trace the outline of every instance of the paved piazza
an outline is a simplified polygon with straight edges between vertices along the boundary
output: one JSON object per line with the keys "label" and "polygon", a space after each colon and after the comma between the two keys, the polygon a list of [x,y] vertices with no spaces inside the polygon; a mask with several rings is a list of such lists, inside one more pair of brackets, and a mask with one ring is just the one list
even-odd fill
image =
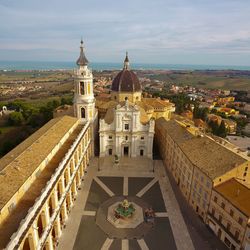
{"label": "paved piazza", "polygon": [[[118,165],[113,163],[114,159],[110,157],[103,158],[94,158],[91,163],[81,188],[78,192],[77,199],[73,208],[72,208],[64,230],[59,242],[58,249],[91,250],[107,249],[114,250],[137,250],[141,249],[164,250],[168,249],[173,250],[177,249],[190,250],[194,249],[192,242],[175,197],[162,163],[160,160],[152,161],[145,158],[140,158],[132,159],[123,157]],[[126,198],[126,199],[133,204],[136,210],[131,218],[124,220],[114,218],[113,213],[116,206]],[[144,210],[152,207],[156,216],[153,223],[144,221]]]}

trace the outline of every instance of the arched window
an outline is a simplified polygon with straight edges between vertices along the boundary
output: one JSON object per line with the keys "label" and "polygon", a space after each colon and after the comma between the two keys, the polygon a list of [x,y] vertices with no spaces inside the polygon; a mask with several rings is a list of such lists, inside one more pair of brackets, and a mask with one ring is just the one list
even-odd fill
{"label": "arched window", "polygon": [[25,240],[24,245],[23,243],[23,248],[21,249],[26,250],[30,250],[31,249],[30,246],[29,242],[29,238],[27,237]]}
{"label": "arched window", "polygon": [[41,238],[43,231],[43,226],[42,221],[41,214],[40,214],[37,221],[38,232],[39,238]]}
{"label": "arched window", "polygon": [[84,86],[84,82],[80,82],[80,94],[83,95],[85,94]]}
{"label": "arched window", "polygon": [[81,110],[81,118],[85,118],[85,108],[82,107]]}

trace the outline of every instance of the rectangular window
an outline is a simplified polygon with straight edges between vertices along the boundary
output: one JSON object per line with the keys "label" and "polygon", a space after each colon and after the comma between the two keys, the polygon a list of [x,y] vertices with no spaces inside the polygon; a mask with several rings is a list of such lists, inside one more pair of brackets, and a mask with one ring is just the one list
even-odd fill
{"label": "rectangular window", "polygon": [[215,209],[213,208],[212,208],[212,213],[213,217],[215,213]]}
{"label": "rectangular window", "polygon": [[220,214],[219,216],[219,222],[223,221],[222,220],[222,216]]}
{"label": "rectangular window", "polygon": [[235,231],[235,237],[237,241],[239,238],[239,231]]}
{"label": "rectangular window", "polygon": [[230,247],[231,243],[228,239],[229,238],[225,237],[224,241],[227,246]]}
{"label": "rectangular window", "polygon": [[113,136],[109,135],[109,139],[112,139],[112,137]]}
{"label": "rectangular window", "polygon": [[125,124],[125,130],[129,130],[129,124]]}
{"label": "rectangular window", "polygon": [[233,218],[234,212],[231,208],[230,211],[230,216],[232,216]]}
{"label": "rectangular window", "polygon": [[214,202],[217,203],[217,199],[218,200],[216,196],[214,196]]}
{"label": "rectangular window", "polygon": [[223,202],[222,201],[221,206],[224,210],[225,206],[225,203]]}
{"label": "rectangular window", "polygon": [[144,140],[144,137],[142,135],[141,140]]}
{"label": "rectangular window", "polygon": [[238,222],[241,226],[242,225],[243,219],[240,217],[239,216]]}

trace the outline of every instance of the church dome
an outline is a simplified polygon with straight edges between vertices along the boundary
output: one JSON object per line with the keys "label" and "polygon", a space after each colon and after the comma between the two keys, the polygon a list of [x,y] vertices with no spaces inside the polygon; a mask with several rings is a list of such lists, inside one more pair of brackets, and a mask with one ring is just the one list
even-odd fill
{"label": "church dome", "polygon": [[124,67],[122,71],[117,74],[112,83],[111,89],[112,91],[121,92],[140,92],[141,90],[141,85],[137,76],[133,71],[129,70],[129,63],[128,56],[126,53],[126,57],[124,61]]}

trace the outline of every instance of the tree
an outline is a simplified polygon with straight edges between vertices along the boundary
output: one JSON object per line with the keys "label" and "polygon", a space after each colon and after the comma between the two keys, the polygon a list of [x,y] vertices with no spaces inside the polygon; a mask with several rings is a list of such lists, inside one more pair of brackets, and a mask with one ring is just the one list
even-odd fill
{"label": "tree", "polygon": [[208,112],[209,114],[209,109],[207,108],[199,108],[196,104],[193,112],[194,118],[199,119],[203,119],[201,120],[205,121],[207,117]]}
{"label": "tree", "polygon": [[45,122],[44,116],[40,113],[39,112],[35,112],[29,117],[28,124],[29,126],[30,124],[33,128],[37,127],[41,127]]}
{"label": "tree", "polygon": [[13,112],[11,114],[10,112],[8,123],[9,121],[10,126],[11,125],[19,126],[23,124],[24,120],[24,118],[21,112]]}
{"label": "tree", "polygon": [[217,133],[218,127],[219,127],[217,122],[212,120],[210,120],[208,124],[211,129],[213,134],[217,135]]}
{"label": "tree", "polygon": [[69,105],[72,105],[73,103],[72,97],[67,97],[69,98],[62,97],[61,100],[61,105],[67,105],[65,104]]}
{"label": "tree", "polygon": [[223,138],[225,138],[227,135],[227,130],[225,124],[225,123],[223,120],[217,130],[217,135]]}
{"label": "tree", "polygon": [[2,146],[0,151],[0,155],[4,155],[14,148],[16,145],[14,142],[10,141],[5,141]]}

